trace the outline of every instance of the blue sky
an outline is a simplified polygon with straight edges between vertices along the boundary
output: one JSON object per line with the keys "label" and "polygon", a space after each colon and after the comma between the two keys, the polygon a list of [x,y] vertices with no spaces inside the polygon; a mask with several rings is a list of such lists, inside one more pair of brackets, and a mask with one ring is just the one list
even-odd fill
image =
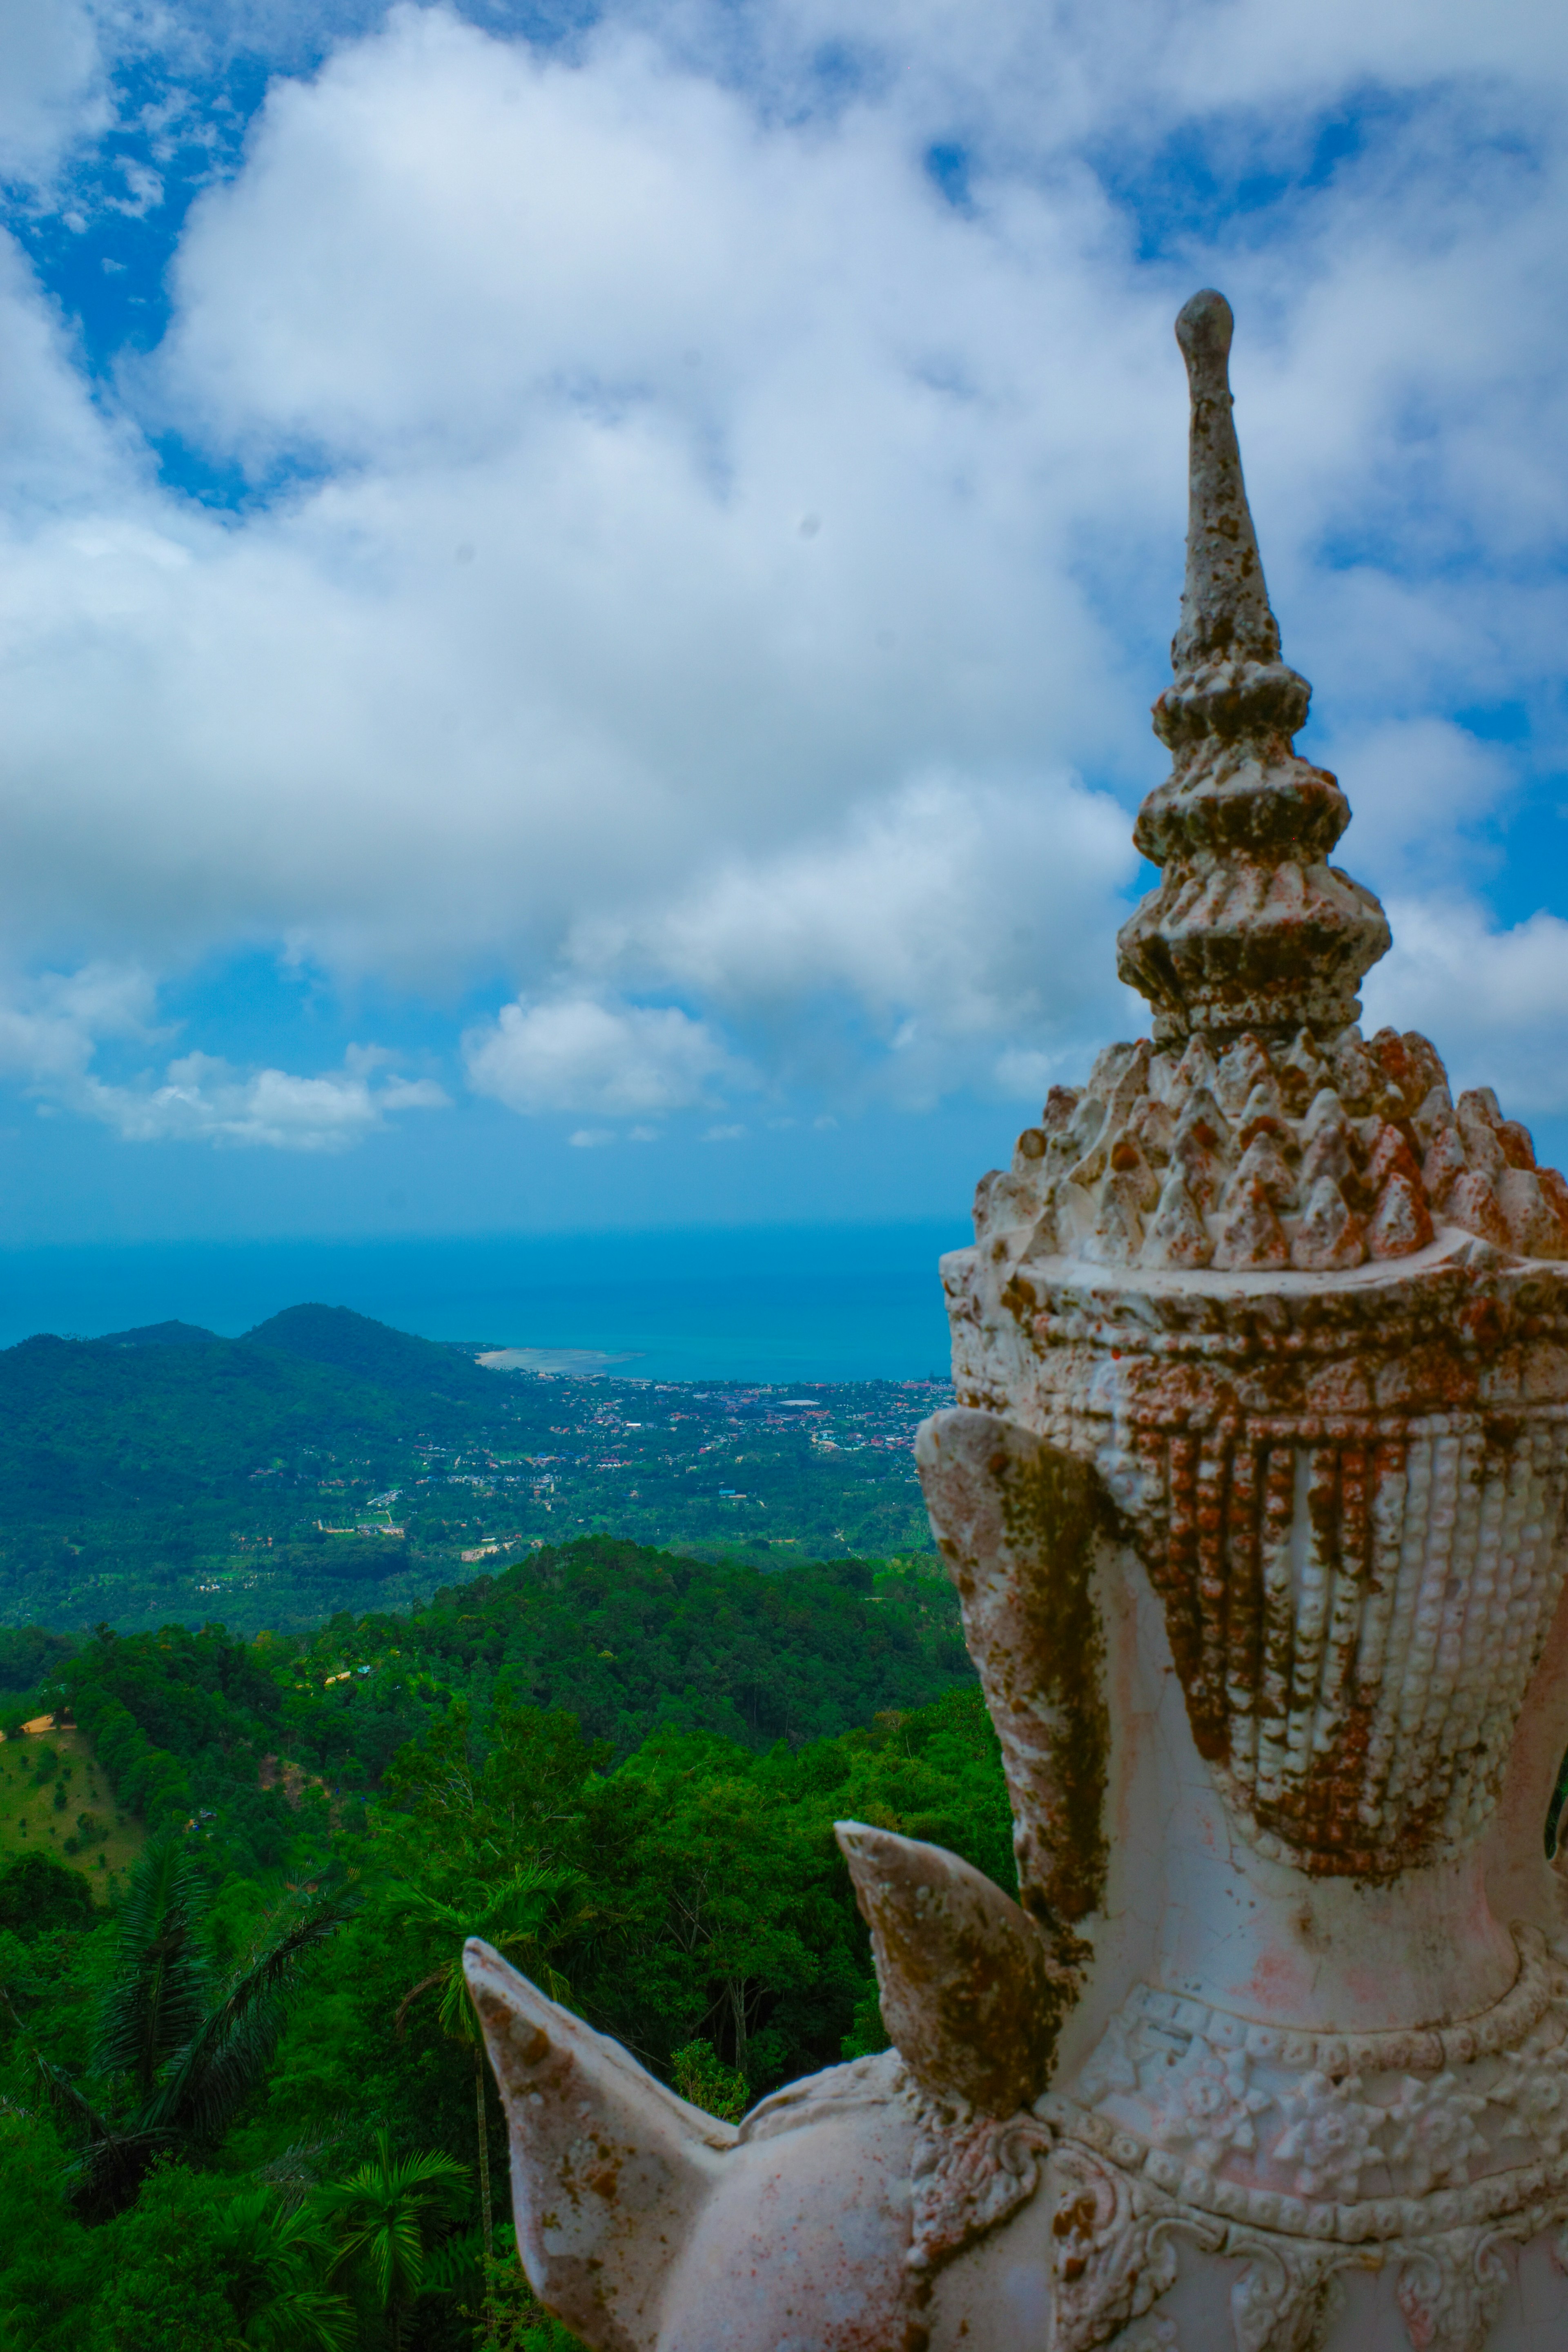
{"label": "blue sky", "polygon": [[617,8],[0,5],[0,1218],[16,1242],[947,1216],[1056,1080],[1143,1020],[1114,978],[1113,930],[1141,887],[1129,817],[1163,767],[1146,712],[1163,678],[1183,560],[1184,389],[1170,320],[1199,283],[1231,295],[1242,445],[1285,650],[1318,693],[1305,748],[1340,772],[1358,814],[1340,855],[1388,902],[1397,945],[1368,985],[1368,1017],[1426,1029],[1462,1084],[1490,1083],[1556,1156],[1568,1150],[1564,648],[1568,644],[1568,22],[1556,5],[1175,0],[1042,8],[1030,0],[676,0]]}

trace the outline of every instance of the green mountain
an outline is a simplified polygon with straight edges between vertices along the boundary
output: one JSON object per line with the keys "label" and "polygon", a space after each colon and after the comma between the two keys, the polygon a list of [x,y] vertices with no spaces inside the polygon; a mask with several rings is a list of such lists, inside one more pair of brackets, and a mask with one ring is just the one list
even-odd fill
{"label": "green mountain", "polygon": [[155,1324],[102,1335],[96,1344],[126,1348],[181,1346],[205,1346],[221,1343],[218,1335],[206,1329],[174,1318]]}
{"label": "green mountain", "polygon": [[492,1414],[500,1402],[503,1377],[480,1368],[461,1350],[402,1332],[345,1308],[307,1303],[283,1311],[246,1333],[240,1345],[271,1350],[308,1362],[327,1366],[399,1396],[438,1397]]}

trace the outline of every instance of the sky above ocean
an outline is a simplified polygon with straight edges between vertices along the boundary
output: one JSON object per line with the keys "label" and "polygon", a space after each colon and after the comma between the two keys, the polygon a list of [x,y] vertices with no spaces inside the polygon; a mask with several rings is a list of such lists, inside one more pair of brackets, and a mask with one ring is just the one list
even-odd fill
{"label": "sky above ocean", "polygon": [[1053,1083],[1147,1022],[1114,976],[1114,930],[1151,877],[1130,846],[1131,814],[1164,768],[1146,715],[1166,676],[1185,525],[1185,389],[1171,320],[1195,286],[1220,284],[1238,315],[1233,370],[1249,486],[1286,654],[1317,688],[1303,749],[1341,773],[1357,814],[1338,856],[1386,899],[1396,947],[1367,985],[1368,1019],[1426,1029],[1462,1085],[1491,1082],[1551,1157],[1568,1157],[1568,13],[1546,0],[658,0],[421,6],[367,0],[60,0],[0,9],[0,1236],[16,1253],[146,1243],[489,1246],[492,1234],[952,1223]]}

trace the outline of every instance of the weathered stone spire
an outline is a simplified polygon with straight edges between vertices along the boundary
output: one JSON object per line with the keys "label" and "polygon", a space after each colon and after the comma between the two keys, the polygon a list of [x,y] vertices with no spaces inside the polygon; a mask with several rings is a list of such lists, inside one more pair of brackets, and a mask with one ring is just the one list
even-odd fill
{"label": "weathered stone spire", "polygon": [[1243,478],[1226,370],[1234,318],[1223,295],[1206,289],[1186,303],[1175,325],[1191,386],[1190,491],[1186,578],[1173,652],[1173,682],[1154,705],[1154,730],[1173,753],[1173,775],[1145,799],[1133,833],[1136,845],[1164,874],[1119,935],[1119,971],[1154,1007],[1157,1040],[1173,1040],[1193,1032],[1290,1031],[1331,1035],[1358,1018],[1360,981],[1391,943],[1386,919],[1375,897],[1325,860],[1351,815],[1334,776],[1298,757],[1291,740],[1308,715],[1310,687],[1282,661]]}

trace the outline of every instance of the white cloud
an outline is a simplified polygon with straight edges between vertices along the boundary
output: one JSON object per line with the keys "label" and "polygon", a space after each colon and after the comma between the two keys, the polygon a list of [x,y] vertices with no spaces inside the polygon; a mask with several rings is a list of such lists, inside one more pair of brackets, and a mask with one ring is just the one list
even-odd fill
{"label": "white cloud", "polygon": [[78,0],[47,0],[47,5],[36,5],[34,0],[5,0],[0,6],[0,173],[16,180],[36,180],[50,174],[65,147],[107,121],[97,28],[92,13]]}
{"label": "white cloud", "polygon": [[85,966],[73,973],[46,973],[12,990],[9,1002],[0,994],[0,1074],[63,1101],[83,1087],[100,1041],[124,1038],[145,1040],[154,1037],[155,991],[150,976],[140,969],[99,963]]}
{"label": "white cloud", "polygon": [[583,924],[569,949],[579,964],[682,987],[774,1034],[773,1062],[816,1079],[846,1056],[846,1029],[862,1055],[878,1047],[872,1082],[908,1102],[928,1101],[952,1083],[992,1084],[992,1043],[1021,1032],[1070,1038],[1117,1008],[1108,945],[1118,914],[1115,893],[1133,866],[1124,815],[1114,803],[1060,775],[1000,788],[950,776],[928,778],[852,814],[837,827],[769,856],[726,859],[684,896],[640,922]]}
{"label": "white cloud", "polygon": [[162,1081],[124,1087],[89,1077],[77,1106],[106,1122],[130,1141],[198,1140],[220,1145],[334,1153],[351,1149],[384,1124],[389,1112],[445,1107],[448,1098],[436,1083],[372,1076],[376,1064],[386,1057],[374,1051],[351,1049],[342,1070],[306,1077],[272,1067],[242,1073],[220,1058],[195,1052],[169,1063]]}
{"label": "white cloud", "polygon": [[143,1047],[168,1043],[174,1032],[155,1024],[155,990],[148,974],[134,968],[94,965],[70,974],[47,974],[0,999],[0,1075],[20,1086],[48,1115],[64,1109],[100,1121],[131,1141],[193,1140],[330,1153],[351,1148],[396,1111],[443,1107],[448,1098],[434,1081],[407,1079],[389,1066],[395,1057],[380,1047],[350,1047],[341,1071],[307,1077],[273,1067],[239,1071],[224,1060],[196,1050],[168,1061],[161,1077],[147,1072],[131,1083],[108,1079],[93,1065],[105,1043]]}
{"label": "white cloud", "polygon": [[[94,401],[15,247],[0,270],[0,660],[7,836],[0,917],[18,955],[164,971],[193,955],[279,943],[332,973],[449,984],[505,969],[521,996],[467,1042],[470,1083],[515,1108],[619,1120],[717,1103],[741,1075],[922,1104],[958,1085],[1029,1095],[1098,1029],[1126,1026],[1111,952],[1130,803],[1161,771],[1144,726],[1179,583],[1184,412],[1169,319],[1192,283],[1215,276],[1237,299],[1242,431],[1287,650],[1312,672],[1359,818],[1347,848],[1429,913],[1458,886],[1460,845],[1521,781],[1521,755],[1476,743],[1455,714],[1510,698],[1534,715],[1547,758],[1563,634],[1568,378],[1562,10],[1327,0],[1308,32],[1273,0],[1133,0],[1119,10],[778,0],[742,11],[648,4],[550,56],[431,9],[401,9],[304,78],[276,77],[239,170],[193,208],[173,272],[176,317],[164,346]],[[122,1113],[227,1137],[351,1134],[394,1108],[385,1080],[229,1073],[186,1058]],[[1363,145],[1237,236],[1194,226],[1171,196],[1143,259],[1125,190],[1167,184],[1180,145],[1290,172],[1310,156],[1320,104],[1351,113],[1369,85],[1390,93]],[[55,153],[98,104],[89,18],[65,6],[15,85],[28,153]],[[220,519],[159,488],[143,433],[172,425],[214,460],[292,487]],[[970,201],[945,204],[921,161],[934,139],[969,151]],[[26,1052],[80,1053],[68,1020],[38,999]],[[823,96],[826,41],[866,66],[849,95]]]}
{"label": "white cloud", "polygon": [[[611,1116],[676,1110],[702,1103],[719,1079],[741,1075],[721,1041],[708,1026],[678,1008],[616,1005],[582,995],[533,1003],[515,1003],[503,1006],[494,1024],[472,1030],[463,1042],[468,1079],[474,1089],[521,1112],[590,1110]],[[571,1138],[574,1142],[608,1139],[585,1131]]]}

